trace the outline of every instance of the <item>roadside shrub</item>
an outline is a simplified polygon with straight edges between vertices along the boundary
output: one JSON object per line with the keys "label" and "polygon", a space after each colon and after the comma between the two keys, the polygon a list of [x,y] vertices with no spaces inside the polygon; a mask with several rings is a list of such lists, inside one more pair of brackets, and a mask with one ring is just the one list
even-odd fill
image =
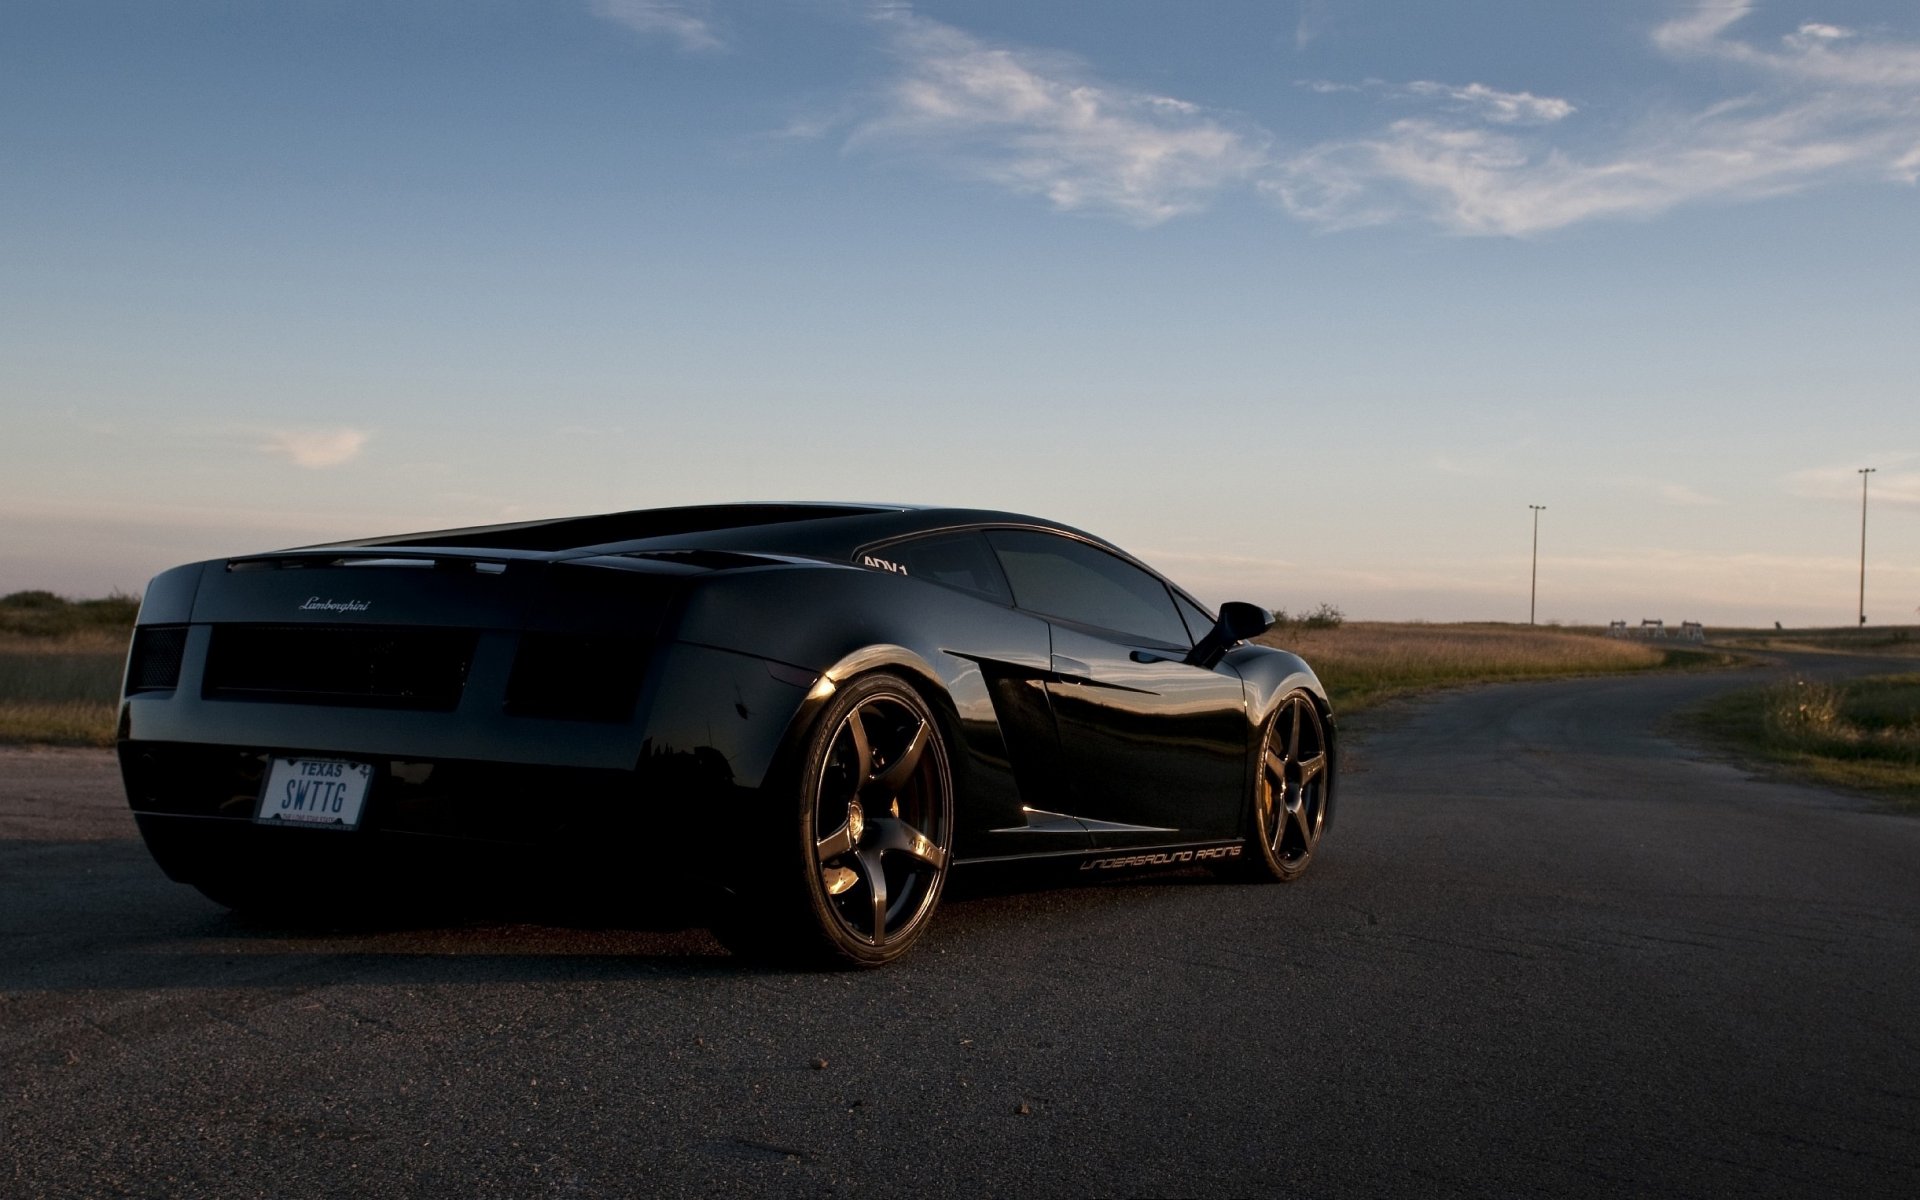
{"label": "roadside shrub", "polygon": [[1322,602],[1318,607],[1302,618],[1302,627],[1306,629],[1327,629],[1340,627],[1345,620],[1343,611],[1330,603]]}
{"label": "roadside shrub", "polygon": [[1331,603],[1323,602],[1309,612],[1291,614],[1283,608],[1275,610],[1275,628],[1285,630],[1326,630],[1340,627],[1346,621],[1343,611]]}
{"label": "roadside shrub", "polygon": [[1920,676],[1894,676],[1855,680],[1840,686],[1797,680],[1768,689],[1761,711],[1764,731],[1778,748],[1831,757],[1873,759],[1920,764]]}
{"label": "roadside shrub", "polygon": [[130,630],[139,608],[139,596],[116,592],[105,597],[73,601],[44,590],[17,591],[0,598],[0,634],[31,638],[59,638],[91,634],[124,638]]}
{"label": "roadside shrub", "polygon": [[1774,689],[1768,697],[1764,718],[1769,732],[1793,740],[1815,737],[1826,738],[1845,737],[1846,729],[1841,718],[1843,691],[1831,685],[1795,679]]}

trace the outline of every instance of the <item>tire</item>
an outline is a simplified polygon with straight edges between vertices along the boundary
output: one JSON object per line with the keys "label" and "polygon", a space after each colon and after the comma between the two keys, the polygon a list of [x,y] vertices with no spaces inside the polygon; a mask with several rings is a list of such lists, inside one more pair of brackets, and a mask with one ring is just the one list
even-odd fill
{"label": "tire", "polygon": [[1310,865],[1327,825],[1333,780],[1326,721],[1313,694],[1298,688],[1281,698],[1265,728],[1249,823],[1248,852],[1239,861],[1242,877],[1265,882],[1289,882],[1300,877]]}
{"label": "tire", "polygon": [[808,966],[879,967],[904,955],[925,931],[941,896],[948,871],[954,826],[951,764],[939,719],[912,684],[891,672],[874,672],[843,685],[823,709],[808,735],[797,765],[774,790],[772,814],[749,835],[749,868],[761,877],[741,880],[713,932],[735,953],[758,960]]}

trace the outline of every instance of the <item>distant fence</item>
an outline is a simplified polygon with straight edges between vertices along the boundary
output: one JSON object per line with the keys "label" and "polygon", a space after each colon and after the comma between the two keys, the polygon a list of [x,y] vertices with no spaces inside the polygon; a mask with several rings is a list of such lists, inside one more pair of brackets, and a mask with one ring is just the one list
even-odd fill
{"label": "distant fence", "polygon": [[1671,629],[1666,626],[1663,619],[1649,618],[1641,621],[1638,627],[1632,627],[1624,620],[1611,621],[1606,636],[1618,638],[1656,640],[1681,640],[1689,642],[1704,642],[1704,627],[1702,623],[1693,621],[1683,621],[1677,628]]}

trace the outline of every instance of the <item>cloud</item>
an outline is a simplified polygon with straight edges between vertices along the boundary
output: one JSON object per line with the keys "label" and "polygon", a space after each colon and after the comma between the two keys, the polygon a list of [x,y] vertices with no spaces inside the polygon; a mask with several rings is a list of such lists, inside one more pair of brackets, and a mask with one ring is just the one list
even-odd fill
{"label": "cloud", "polygon": [[1912,88],[1920,85],[1920,44],[1869,41],[1851,29],[1812,21],[1780,39],[1781,49],[1770,49],[1758,43],[1724,36],[1731,27],[1752,11],[1752,3],[1733,3],[1661,24],[1653,33],[1654,44],[1674,57],[1713,59],[1752,66],[1777,77],[1859,88]]}
{"label": "cloud", "polygon": [[1652,46],[1675,61],[1709,60],[1740,65],[1753,74],[1755,89],[1689,113],[1652,115],[1624,130],[1609,147],[1583,153],[1517,127],[1530,124],[1570,130],[1573,106],[1565,101],[1471,85],[1460,88],[1425,81],[1389,90],[1444,101],[1445,113],[1396,119],[1375,136],[1317,144],[1286,159],[1262,187],[1296,217],[1333,229],[1419,219],[1460,234],[1526,236],[1601,218],[1645,218],[1687,203],[1760,199],[1842,179],[1920,180],[1920,44],[1871,41],[1840,27],[1809,22],[1771,47],[1729,35],[1751,7],[1739,3],[1699,8],[1653,29]]}
{"label": "cloud", "polygon": [[1106,83],[1092,78],[1078,61],[1062,55],[993,46],[952,27],[914,14],[888,10],[878,16],[901,71],[879,95],[879,112],[857,126],[847,144],[853,150],[894,150],[935,163],[944,170],[1018,193],[1043,197],[1058,211],[1106,213],[1145,226],[1202,208],[1220,190],[1249,178],[1266,163],[1265,137],[1187,101]]}
{"label": "cloud", "polygon": [[317,469],[342,465],[357,457],[371,436],[365,431],[342,428],[329,430],[309,429],[273,431],[259,448],[266,453],[285,456],[301,467]]}
{"label": "cloud", "polygon": [[1256,555],[1195,552],[1148,548],[1141,551],[1143,560],[1155,563],[1173,563],[1215,569],[1273,571],[1293,569],[1299,565],[1295,560]]}
{"label": "cloud", "polygon": [[1536,96],[1529,92],[1506,92],[1477,82],[1460,87],[1426,79],[1404,84],[1392,84],[1380,79],[1369,78],[1357,83],[1320,79],[1299,79],[1295,85],[1316,94],[1373,93],[1394,99],[1436,103],[1450,111],[1470,115],[1491,123],[1509,125],[1549,124],[1563,119],[1578,111],[1573,103],[1563,98]]}
{"label": "cloud", "polygon": [[660,36],[675,42],[681,51],[693,53],[725,50],[725,42],[714,30],[707,4],[699,0],[591,0],[591,10],[597,16],[624,26],[644,36]]}
{"label": "cloud", "polygon": [[1685,484],[1638,476],[1620,476],[1609,481],[1615,486],[1648,495],[1667,505],[1679,507],[1708,507],[1724,505],[1724,500]]}
{"label": "cloud", "polygon": [[[1842,502],[1858,506],[1861,498],[1861,478],[1856,467],[1826,466],[1795,471],[1786,478],[1787,492],[1800,498]],[[1889,505],[1900,508],[1920,508],[1920,471],[1896,469],[1903,463],[1910,463],[1918,456],[1910,454],[1876,456],[1882,465],[1869,478],[1868,489],[1871,506]]]}
{"label": "cloud", "polygon": [[1731,26],[1744,18],[1751,11],[1751,5],[1743,0],[1728,0],[1724,3],[1701,3],[1692,12],[1665,22],[1655,28],[1651,39],[1658,48],[1673,54],[1699,53],[1719,42],[1722,34]]}
{"label": "cloud", "polygon": [[1565,99],[1535,96],[1528,92],[1504,92],[1476,82],[1461,88],[1431,81],[1416,81],[1405,86],[1404,92],[1412,96],[1440,98],[1450,102],[1454,107],[1498,124],[1545,124],[1562,120],[1576,111],[1575,106]]}
{"label": "cloud", "polygon": [[1669,482],[1655,484],[1653,488],[1654,494],[1670,505],[1685,507],[1699,507],[1718,506],[1724,503],[1721,499],[1682,484]]}
{"label": "cloud", "polygon": [[1296,51],[1305,49],[1325,33],[1331,22],[1328,0],[1301,0],[1294,35],[1294,40]]}

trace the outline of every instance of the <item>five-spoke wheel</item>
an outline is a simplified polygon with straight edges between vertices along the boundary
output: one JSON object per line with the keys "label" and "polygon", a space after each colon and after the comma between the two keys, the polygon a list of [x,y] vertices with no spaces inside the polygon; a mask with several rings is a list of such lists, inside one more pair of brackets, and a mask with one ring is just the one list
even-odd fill
{"label": "five-spoke wheel", "polygon": [[[879,671],[856,679],[839,689],[815,721],[797,776],[801,838],[796,859],[778,848],[770,858],[777,875],[798,885],[757,888],[751,899],[766,904],[761,911],[739,911],[717,931],[731,947],[757,957],[868,966],[888,962],[905,952],[926,927],[942,893],[953,836],[953,787],[946,745],[936,715],[906,679]],[[788,862],[799,868],[797,881],[789,872]]]}
{"label": "five-spoke wheel", "polygon": [[905,948],[934,908],[946,867],[951,821],[951,791],[945,754],[934,719],[914,693],[898,685],[862,695],[838,720],[815,780],[815,849],[821,888],[840,931],[870,949]]}
{"label": "five-spoke wheel", "polygon": [[1305,871],[1324,831],[1328,815],[1331,778],[1325,720],[1311,694],[1298,689],[1282,698],[1266,728],[1255,792],[1249,865],[1258,877],[1289,881]]}

